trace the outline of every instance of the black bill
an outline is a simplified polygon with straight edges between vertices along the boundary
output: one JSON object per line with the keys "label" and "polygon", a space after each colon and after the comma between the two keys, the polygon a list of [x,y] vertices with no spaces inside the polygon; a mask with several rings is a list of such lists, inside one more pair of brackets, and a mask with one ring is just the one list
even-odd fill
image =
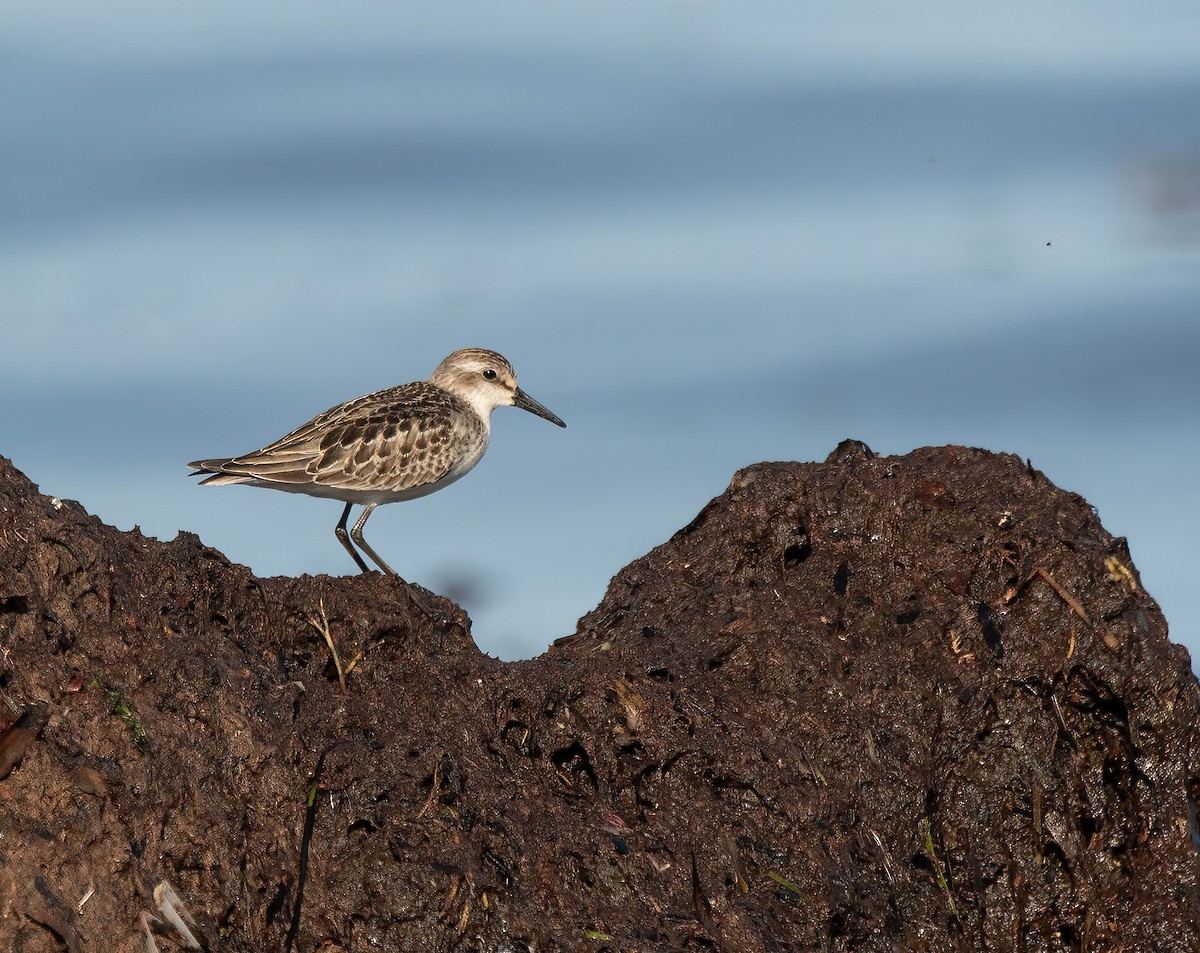
{"label": "black bill", "polygon": [[565,429],[566,424],[558,417],[538,402],[530,397],[519,388],[517,388],[514,395],[513,406],[523,409],[543,418]]}

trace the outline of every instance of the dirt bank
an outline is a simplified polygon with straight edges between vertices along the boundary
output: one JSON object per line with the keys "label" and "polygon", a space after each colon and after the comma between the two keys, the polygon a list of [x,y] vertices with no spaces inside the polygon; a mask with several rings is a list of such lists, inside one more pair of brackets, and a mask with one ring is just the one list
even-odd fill
{"label": "dirt bank", "polygon": [[[148,931],[161,951],[198,943],[212,951],[381,951],[1198,950],[1200,902],[1193,794],[1200,786],[1198,683],[1120,540],[1107,535],[1090,506],[1013,457],[950,446],[884,459],[849,441],[823,463],[753,465],[672,539],[622,571],[577,633],[530,662],[501,663],[478,652],[460,609],[426,594],[442,615],[427,617],[399,581],[378,576],[258,579],[187,533],[166,544],[106,526],[75,503],[50,500],[0,457],[0,950],[145,951]],[[342,687],[326,635],[347,671]]]}

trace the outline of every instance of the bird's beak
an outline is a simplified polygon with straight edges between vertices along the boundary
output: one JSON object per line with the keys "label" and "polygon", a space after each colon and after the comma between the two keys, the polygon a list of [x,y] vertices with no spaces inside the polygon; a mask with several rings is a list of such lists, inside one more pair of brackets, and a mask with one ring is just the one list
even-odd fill
{"label": "bird's beak", "polygon": [[514,395],[513,406],[523,409],[543,418],[565,429],[566,424],[558,417],[538,402],[530,397],[519,388],[517,388]]}

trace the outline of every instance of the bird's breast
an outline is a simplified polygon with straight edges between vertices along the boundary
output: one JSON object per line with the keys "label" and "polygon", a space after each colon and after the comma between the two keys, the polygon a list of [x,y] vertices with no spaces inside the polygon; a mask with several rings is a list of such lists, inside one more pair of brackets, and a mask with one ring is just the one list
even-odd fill
{"label": "bird's breast", "polygon": [[473,469],[485,453],[489,442],[489,430],[481,428],[478,432],[472,435],[472,439],[463,441],[462,451],[457,457],[451,466],[444,479],[448,481],[457,479]]}

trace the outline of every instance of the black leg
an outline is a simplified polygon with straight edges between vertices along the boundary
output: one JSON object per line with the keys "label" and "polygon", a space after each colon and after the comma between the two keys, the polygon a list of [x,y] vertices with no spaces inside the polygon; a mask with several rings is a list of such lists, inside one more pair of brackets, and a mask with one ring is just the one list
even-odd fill
{"label": "black leg", "polygon": [[[378,504],[368,504],[349,534],[356,544],[388,575],[399,577],[373,550],[363,537],[363,528],[368,518]],[[436,621],[442,618],[441,614],[421,596],[416,586],[405,584],[406,591],[413,602],[427,617]],[[345,513],[339,526],[340,534],[345,534]],[[359,559],[364,571],[368,571]],[[346,545],[350,545],[347,540]]]}
{"label": "black leg", "polygon": [[362,572],[370,572],[369,568],[351,543],[347,532],[346,525],[353,503],[347,503],[340,520],[335,530],[336,536],[354,560]]}
{"label": "black leg", "polygon": [[378,504],[368,504],[350,532],[350,536],[361,550],[376,563],[385,574],[392,575],[397,575],[373,550],[365,540],[363,536],[363,529],[367,520]]}

